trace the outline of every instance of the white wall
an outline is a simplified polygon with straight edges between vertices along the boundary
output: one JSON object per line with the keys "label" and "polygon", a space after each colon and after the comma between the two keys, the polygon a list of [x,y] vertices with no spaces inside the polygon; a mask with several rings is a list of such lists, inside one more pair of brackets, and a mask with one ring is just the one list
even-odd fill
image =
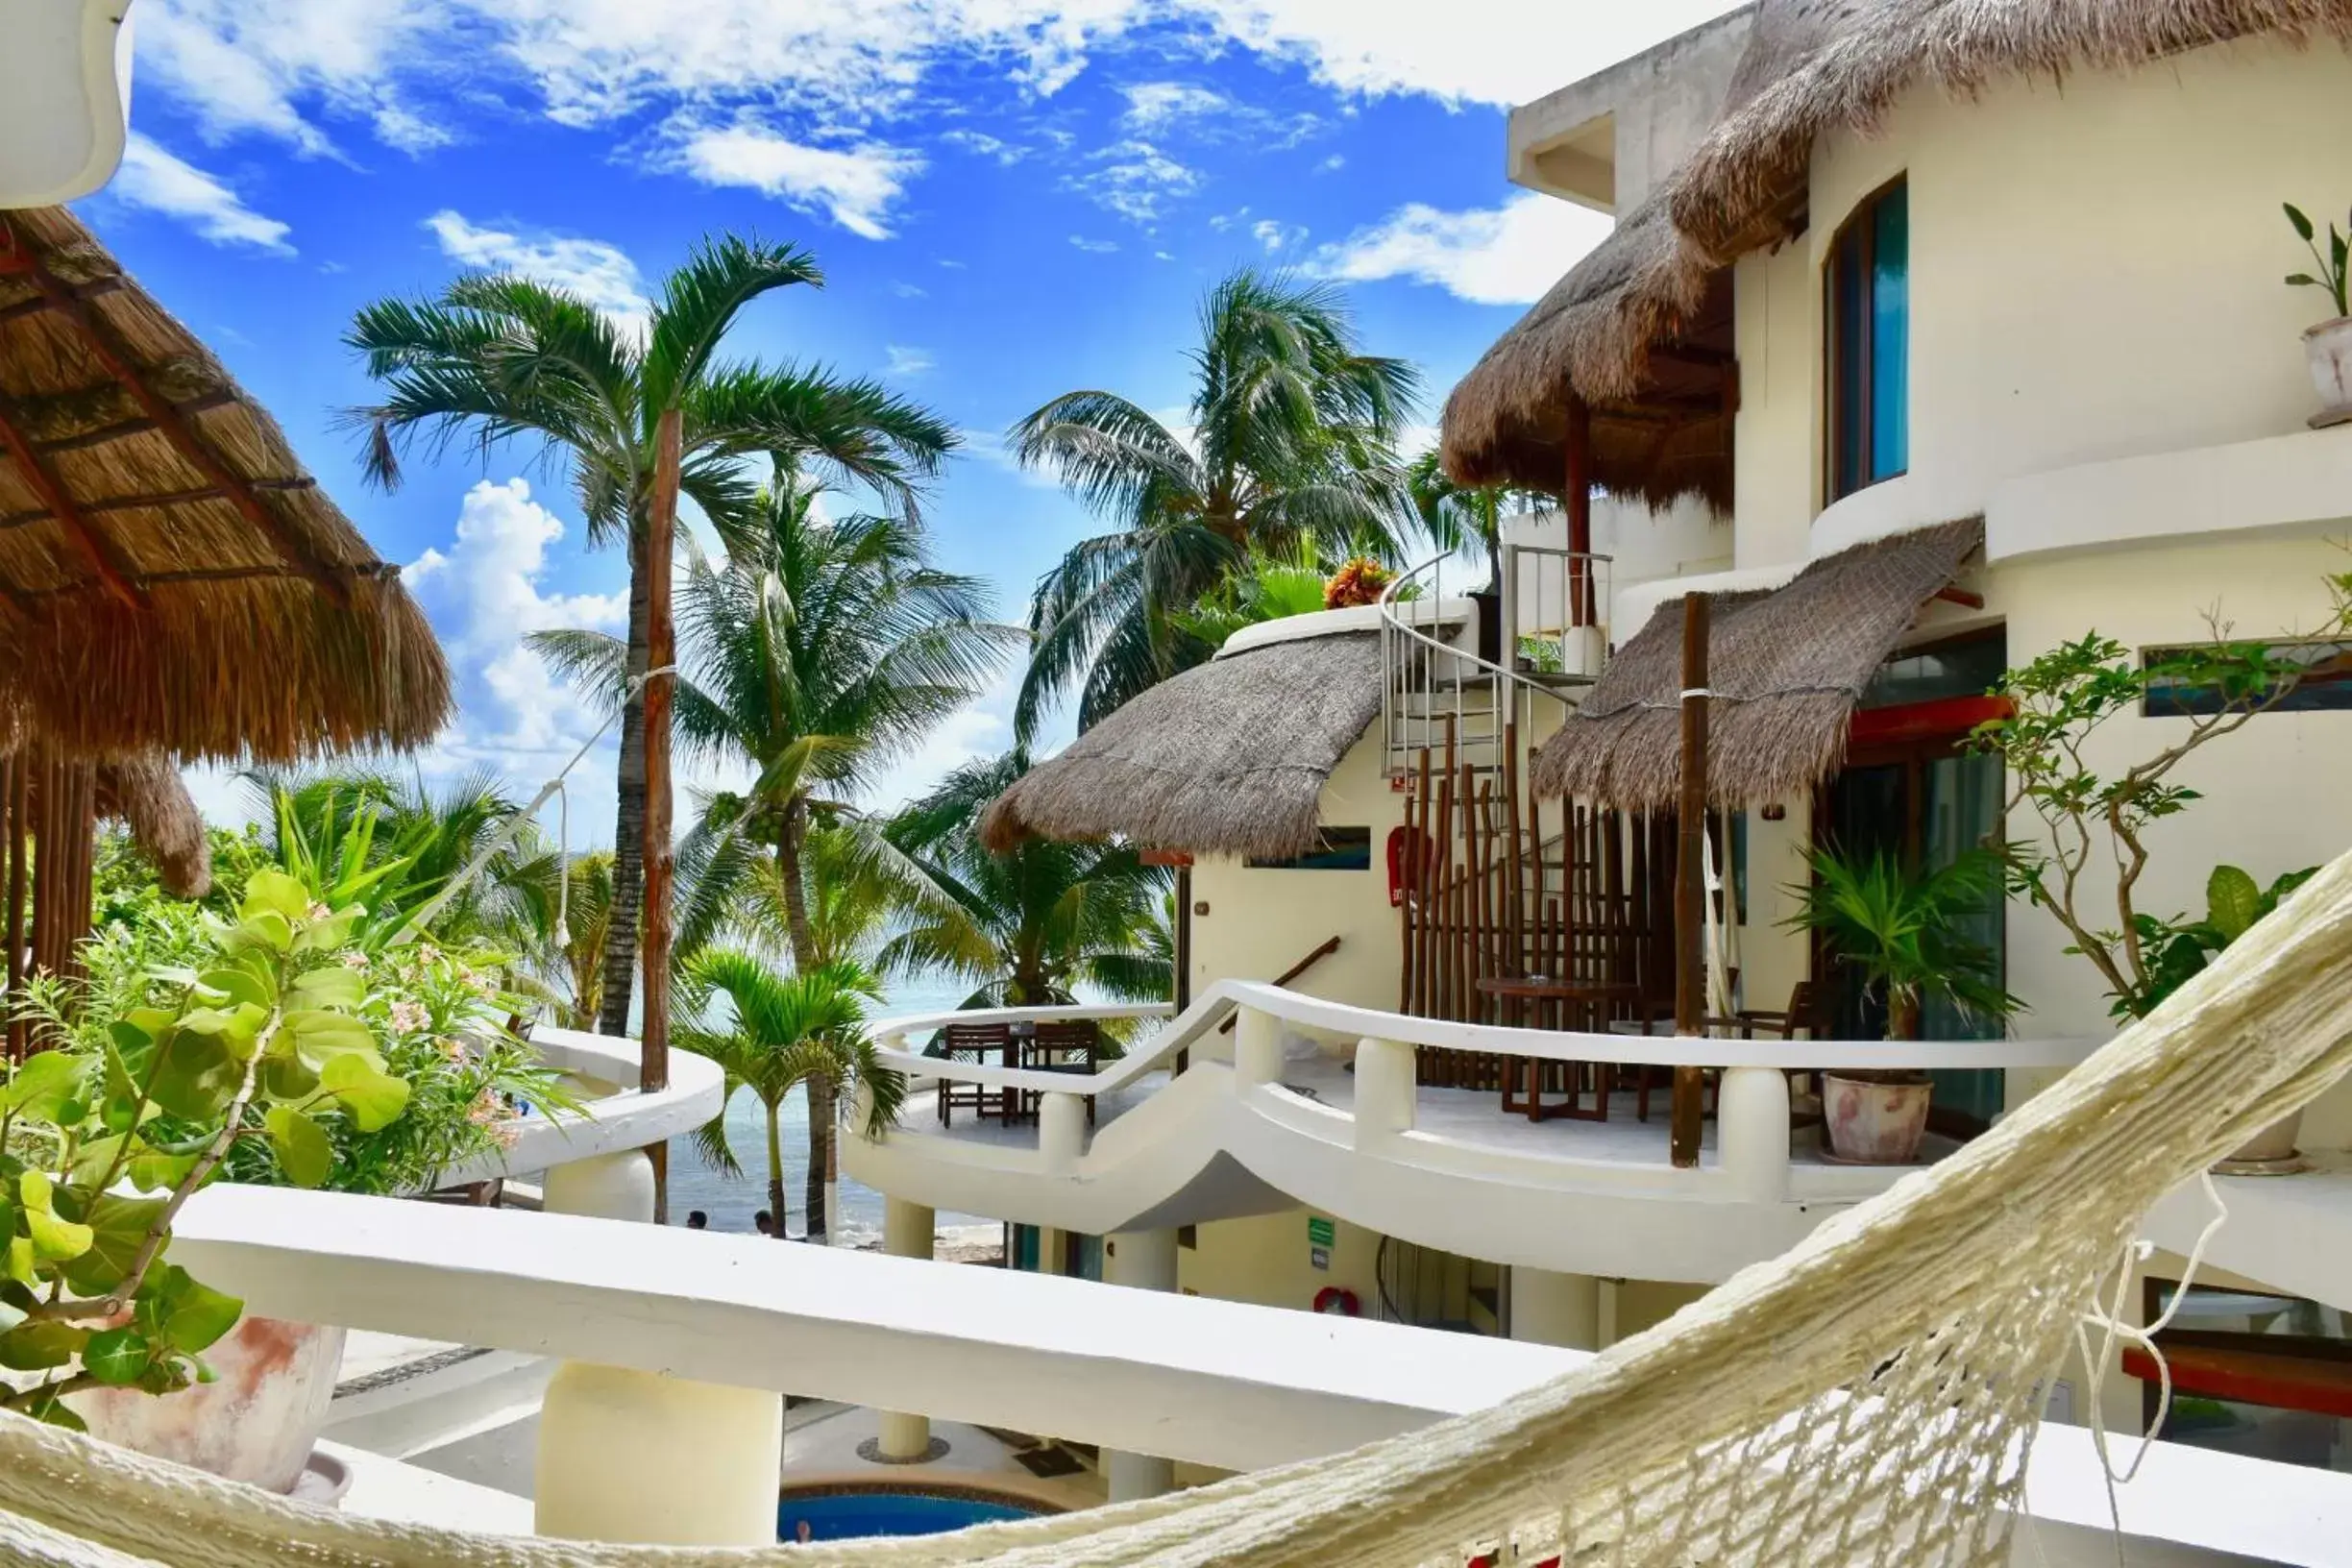
{"label": "white wall", "polygon": [[2319,294],[2282,286],[2282,276],[2309,262],[2279,210],[2282,201],[2340,212],[2352,199],[2352,139],[2313,130],[2340,124],[2352,93],[2352,58],[2333,47],[2301,52],[2260,40],[2193,52],[2136,72],[2002,82],[1970,102],[1921,91],[1899,103],[1874,137],[1830,135],[1814,151],[1809,232],[1776,257],[1750,257],[1737,272],[1743,388],[1737,458],[1742,566],[1798,554],[1792,523],[1819,505],[1820,269],[1836,231],[1862,199],[1899,174],[1908,179],[1911,232],[1911,473],[1832,505],[1816,525],[1815,553],[1873,534],[1979,513],[1999,480],[2078,464],[2294,432],[2316,408],[2298,334],[2326,312]]}

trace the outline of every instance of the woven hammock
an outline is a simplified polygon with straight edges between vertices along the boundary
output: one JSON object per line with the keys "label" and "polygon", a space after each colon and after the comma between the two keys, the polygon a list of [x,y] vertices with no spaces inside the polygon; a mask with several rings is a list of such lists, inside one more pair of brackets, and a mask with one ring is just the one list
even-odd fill
{"label": "woven hammock", "polygon": [[922,1539],[768,1548],[660,1548],[482,1535],[359,1519],[276,1497],[14,1417],[0,1419],[0,1563],[190,1568],[343,1565],[422,1568],[740,1564],[1088,1568],[1139,1564],[1393,1568],[1557,1563],[1566,1568],[1820,1568],[1868,1564],[1936,1568],[2005,1564],[2030,1442],[2060,1359],[2154,1202],[2273,1120],[2308,1103],[2352,1064],[2352,855],[2334,863],[2168,1003],[1957,1155],[1829,1220],[1788,1255],[1746,1270],[1700,1302],[1557,1381],[1497,1407],[1356,1450],[1145,1502]]}

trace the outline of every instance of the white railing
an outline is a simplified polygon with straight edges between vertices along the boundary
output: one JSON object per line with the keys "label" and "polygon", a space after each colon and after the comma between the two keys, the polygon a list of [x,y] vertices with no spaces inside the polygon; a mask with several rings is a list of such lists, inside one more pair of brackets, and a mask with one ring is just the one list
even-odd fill
{"label": "white railing", "polygon": [[[1240,1470],[1328,1455],[1497,1403],[1585,1365],[1582,1352],[1003,1270],[978,1269],[608,1220],[427,1206],[348,1195],[219,1186],[197,1194],[177,1224],[174,1258],[259,1314],[650,1372],[646,1398],[669,1393],[682,1407],[663,1433],[665,1466],[735,1471],[736,1430],[694,1419],[705,1385],[798,1394],[1017,1430]],[[2134,1559],[2195,1565],[2259,1560],[2313,1565],[2340,1562],[2352,1477],[2157,1443],[2134,1482],[2115,1493]],[[2088,1431],[2046,1422],[2032,1448],[2026,1493],[2035,1551],[2054,1568],[2113,1564],[2106,1491]],[[748,1510],[773,1520],[776,1471],[743,1475]],[[543,1438],[540,1487],[559,1482]]]}
{"label": "white railing", "polygon": [[669,1088],[649,1093],[632,1087],[640,1072],[638,1041],[540,1025],[530,1029],[528,1040],[544,1065],[595,1091],[576,1115],[551,1116],[538,1109],[510,1124],[514,1140],[502,1149],[484,1153],[439,1173],[435,1186],[452,1187],[549,1170],[564,1164],[647,1147],[691,1133],[719,1114],[724,1099],[724,1075],[716,1065],[694,1053],[672,1049]]}
{"label": "white railing", "polygon": [[[1404,573],[1384,591],[1380,603],[1384,686],[1382,714],[1384,766],[1389,777],[1406,776],[1417,752],[1443,753],[1451,745],[1456,762],[1483,772],[1503,766],[1506,739],[1515,733],[1522,747],[1531,745],[1571,711],[1571,700],[1551,685],[1478,656],[1478,619],[1491,612],[1489,606],[1461,597],[1446,598],[1446,556],[1440,556]],[[1506,613],[1498,635],[1507,635],[1511,618]]]}
{"label": "white railing", "polygon": [[1502,551],[1504,600],[1502,662],[1522,676],[1546,684],[1572,686],[1589,684],[1599,676],[1608,656],[1614,560],[1607,556],[1539,545],[1509,544]]}

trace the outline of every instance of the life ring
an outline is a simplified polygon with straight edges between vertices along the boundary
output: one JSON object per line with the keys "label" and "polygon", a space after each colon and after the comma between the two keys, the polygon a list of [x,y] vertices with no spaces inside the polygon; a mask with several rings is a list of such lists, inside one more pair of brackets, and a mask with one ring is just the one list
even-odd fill
{"label": "life ring", "polygon": [[1355,1317],[1360,1314],[1360,1300],[1353,1290],[1338,1286],[1326,1286],[1318,1291],[1313,1301],[1313,1312]]}

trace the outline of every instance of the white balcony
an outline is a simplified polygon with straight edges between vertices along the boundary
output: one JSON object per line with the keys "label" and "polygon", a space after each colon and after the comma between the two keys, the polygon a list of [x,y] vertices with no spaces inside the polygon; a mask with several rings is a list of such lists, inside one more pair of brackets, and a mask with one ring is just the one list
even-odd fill
{"label": "white balcony", "polygon": [[[1826,1067],[2063,1068],[2089,1053],[2086,1041],[1754,1041],[1562,1033],[1455,1023],[1351,1008],[1265,985],[1224,981],[1122,1059],[1090,1077],[927,1058],[906,1049],[944,1024],[1164,1014],[1164,1009],[1037,1009],[900,1017],[880,1024],[889,1063],[925,1082],[886,1135],[845,1144],[844,1166],[863,1184],[912,1202],[1090,1235],[1195,1223],[1306,1205],[1379,1234],[1492,1262],[1568,1273],[1710,1283],[1786,1249],[1829,1213],[1889,1188],[1905,1169],[1826,1164],[1812,1131],[1791,1134],[1787,1070]],[[1608,1121],[1541,1121],[1505,1114],[1495,1094],[1414,1085],[1414,1046],[1446,1048],[1531,1061],[1724,1068],[1722,1099],[1693,1170],[1672,1165],[1663,1090],[1648,1122],[1635,1119],[1632,1094],[1614,1095]],[[965,1115],[943,1128],[929,1097],[942,1081],[1039,1100],[1032,1119]],[[1179,1051],[1190,1056],[1187,1071],[1170,1073]]]}

